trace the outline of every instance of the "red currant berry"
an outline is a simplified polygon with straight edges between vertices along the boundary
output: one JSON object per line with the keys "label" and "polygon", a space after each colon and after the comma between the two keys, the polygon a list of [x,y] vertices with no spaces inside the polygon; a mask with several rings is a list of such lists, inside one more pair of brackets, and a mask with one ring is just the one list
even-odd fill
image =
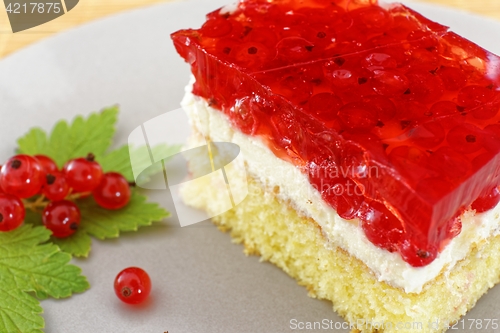
{"label": "red currant berry", "polygon": [[337,112],[341,106],[342,102],[340,98],[332,93],[325,92],[314,95],[308,101],[310,113],[321,120],[328,121],[336,118]]}
{"label": "red currant berry", "polygon": [[461,153],[466,154],[474,153],[482,148],[482,134],[481,130],[477,127],[471,124],[463,124],[455,127],[450,130],[447,137],[448,142],[452,148]]}
{"label": "red currant berry", "polygon": [[440,78],[428,72],[424,72],[417,70],[415,70],[410,72],[406,73],[406,76],[409,80],[409,89],[408,96],[410,99],[419,101],[422,103],[432,103],[437,101],[442,95],[444,91],[444,87],[442,82]]}
{"label": "red currant berry", "polygon": [[287,37],[280,40],[280,41],[276,46],[278,57],[286,61],[303,60],[310,56],[314,46],[311,42],[300,37]]}
{"label": "red currant berry", "polygon": [[485,127],[483,132],[484,146],[487,150],[496,154],[500,149],[500,123],[495,123],[497,124],[491,124]]}
{"label": "red currant berry", "polygon": [[400,244],[399,251],[404,260],[414,267],[422,267],[427,265],[431,263],[436,257],[438,253],[437,247],[432,245],[419,246],[416,241],[405,241]]}
{"label": "red currant berry", "polygon": [[215,19],[211,19],[204,23],[200,31],[204,36],[214,38],[221,37],[226,35],[230,33],[232,29],[231,23],[227,20],[221,17]]}
{"label": "red currant berry", "polygon": [[363,189],[361,188],[349,178],[340,177],[327,180],[321,185],[322,197],[335,208],[339,216],[347,220],[354,219],[364,201],[363,193]]}
{"label": "red currant berry", "polygon": [[362,222],[362,227],[367,237],[373,244],[386,249],[390,252],[394,252],[397,251],[399,244],[403,241],[404,235],[404,228],[401,223],[383,204],[377,202],[373,202],[369,205],[365,205],[361,211],[360,209],[360,215]]}
{"label": "red currant berry", "polygon": [[21,200],[11,195],[0,193],[0,231],[8,231],[16,229],[23,222],[25,215],[25,209],[23,204]]}
{"label": "red currant berry", "polygon": [[389,157],[390,163],[401,173],[408,177],[414,181],[418,181],[423,178],[428,174],[429,170],[425,167],[427,163],[428,158],[426,152],[416,147],[410,146],[400,146],[395,148],[390,152]]}
{"label": "red currant berry", "polygon": [[362,60],[362,65],[371,70],[384,69],[392,69],[397,67],[397,63],[395,59],[389,55],[384,53],[372,53],[365,57],[367,58]]}
{"label": "red currant berry", "polygon": [[467,86],[461,89],[459,93],[457,98],[458,100],[458,104],[464,107],[468,108],[472,108],[487,104],[489,102],[494,98],[494,92],[485,87],[477,85],[470,85],[472,86]]}
{"label": "red currant berry", "polygon": [[43,185],[43,170],[41,165],[34,157],[26,155],[18,155],[9,159],[5,164],[0,171],[0,183],[4,192],[20,198],[28,198],[38,193]]}
{"label": "red currant berry", "polygon": [[459,113],[457,106],[455,103],[448,101],[441,101],[432,105],[429,111],[428,116],[441,117],[454,115]]}
{"label": "red currant berry", "polygon": [[428,157],[430,158],[427,161],[427,168],[438,172],[439,176],[454,182],[458,181],[464,178],[471,169],[471,164],[468,160],[465,155],[459,153],[450,147],[445,146],[438,149]]}
{"label": "red currant berry", "polygon": [[62,238],[67,237],[75,233],[79,226],[81,217],[79,208],[72,202],[64,200],[62,201],[52,202],[47,205],[43,212],[42,216],[43,222],[46,228],[52,231],[53,235],[58,238]]}
{"label": "red currant berry", "polygon": [[43,155],[35,155],[34,157],[36,158],[42,167],[42,168],[45,172],[46,173],[53,173],[58,171],[58,168],[56,164],[50,157]]}
{"label": "red currant berry", "polygon": [[42,188],[42,194],[50,200],[53,201],[59,201],[64,200],[69,193],[70,192],[70,188],[65,178],[63,173],[55,171],[57,172],[47,173],[45,183]]}
{"label": "red currant berry", "polygon": [[101,182],[103,172],[101,166],[93,160],[95,158],[93,154],[89,154],[86,158],[79,158],[68,161],[63,169],[68,184],[73,191],[77,193],[93,191]]}
{"label": "red currant berry", "polygon": [[353,102],[345,105],[339,110],[338,115],[341,121],[344,126],[351,129],[364,130],[369,130],[377,124],[377,117],[369,110],[369,106],[362,103],[357,102]]}
{"label": "red currant berry", "polygon": [[445,131],[439,122],[430,121],[421,124],[415,127],[409,132],[409,136],[412,141],[421,147],[426,148],[432,148],[440,144],[445,138]]}
{"label": "red currant berry", "polygon": [[383,123],[388,121],[392,119],[396,114],[396,107],[392,101],[388,98],[383,96],[377,95],[370,95],[362,97],[362,101],[365,105],[369,105],[373,111],[377,113],[377,121],[383,122]]}
{"label": "red currant berry", "polygon": [[[464,212],[459,210],[459,214],[447,222],[442,229],[444,229],[445,233],[444,240],[443,242],[447,244],[450,240],[454,238],[460,234],[462,230],[462,222],[459,216]],[[443,247],[440,248],[443,249]]]}
{"label": "red currant berry", "polygon": [[235,60],[235,62],[241,66],[246,68],[259,66],[264,63],[270,58],[274,57],[273,51],[264,45],[260,43],[253,42],[249,42],[238,45],[234,50],[233,53]]}
{"label": "red currant berry", "polygon": [[500,192],[499,187],[494,187],[487,195],[483,196],[482,196],[477,199],[472,203],[471,208],[475,210],[477,214],[478,213],[481,213],[489,210],[493,208],[499,203],[500,199]]}
{"label": "red currant berry", "polygon": [[280,82],[280,88],[284,96],[289,97],[293,101],[297,102],[298,104],[302,104],[307,103],[312,93],[313,88],[311,84],[303,80],[303,78],[298,76],[290,75],[284,77]]}
{"label": "red currant berry", "polygon": [[144,302],[149,295],[151,290],[151,281],[149,276],[143,269],[136,267],[130,267],[121,271],[116,277],[114,283],[114,289],[117,296],[120,300],[128,304],[138,304]]}
{"label": "red currant berry", "polygon": [[98,205],[104,208],[114,210],[119,209],[123,207],[128,203],[130,199],[131,193],[130,187],[128,182],[121,174],[114,172],[110,172],[105,174],[104,174],[100,184],[93,192],[94,198]]}
{"label": "red currant berry", "polygon": [[402,95],[409,87],[409,83],[408,79],[405,75],[398,72],[394,70],[374,70],[374,77],[371,83],[374,90],[379,94],[385,96],[393,97]]}
{"label": "red currant berry", "polygon": [[443,66],[437,71],[437,75],[441,78],[445,88],[448,90],[454,91],[458,90],[466,85],[467,81],[467,77],[465,73],[461,69],[452,67],[447,67]]}

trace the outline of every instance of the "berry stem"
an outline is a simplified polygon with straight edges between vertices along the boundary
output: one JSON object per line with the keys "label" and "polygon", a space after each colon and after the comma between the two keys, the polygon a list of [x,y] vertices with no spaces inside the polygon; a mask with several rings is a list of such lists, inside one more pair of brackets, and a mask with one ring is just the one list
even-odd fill
{"label": "berry stem", "polygon": [[90,162],[94,162],[95,160],[95,155],[92,153],[88,153],[86,157],[86,160]]}
{"label": "berry stem", "polygon": [[46,201],[45,202],[45,197],[44,195],[40,195],[36,200],[32,202],[27,200],[22,200],[23,203],[25,207],[25,209],[28,209],[34,212],[40,211],[38,210],[41,209],[45,208],[48,204],[50,202]]}
{"label": "berry stem", "polygon": [[[40,195],[35,201],[22,200],[23,203],[26,209],[28,209],[34,212],[39,212],[45,208],[51,202],[44,195]],[[73,201],[75,201],[83,197],[87,196],[91,194],[91,192],[75,193],[71,193],[70,191],[70,195],[69,193],[64,200]]]}
{"label": "berry stem", "polygon": [[91,192],[73,193],[69,192],[71,193],[65,198],[65,200],[74,201],[81,198],[88,196],[92,193]]}

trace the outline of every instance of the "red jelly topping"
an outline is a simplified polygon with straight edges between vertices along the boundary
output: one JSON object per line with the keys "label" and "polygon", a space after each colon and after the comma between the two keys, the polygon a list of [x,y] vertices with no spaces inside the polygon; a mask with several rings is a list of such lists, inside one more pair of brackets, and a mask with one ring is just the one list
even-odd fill
{"label": "red jelly topping", "polygon": [[500,58],[402,5],[379,6],[375,0],[274,0],[242,0],[234,12],[215,11],[207,15],[207,22],[198,30],[181,30],[172,35],[177,51],[190,64],[196,80],[193,93],[204,98],[229,117],[234,125],[244,133],[262,138],[277,156],[301,167],[324,198],[345,219],[359,218],[366,235],[375,245],[400,254],[412,266],[423,266],[432,262],[445,245],[461,231],[460,213],[470,205],[478,211],[490,210],[500,199],[497,187],[500,182]]}
{"label": "red jelly topping", "polygon": [[474,201],[471,206],[472,209],[479,213],[487,211],[493,208],[497,205],[500,200],[500,191],[499,186],[495,187],[485,195],[481,196]]}

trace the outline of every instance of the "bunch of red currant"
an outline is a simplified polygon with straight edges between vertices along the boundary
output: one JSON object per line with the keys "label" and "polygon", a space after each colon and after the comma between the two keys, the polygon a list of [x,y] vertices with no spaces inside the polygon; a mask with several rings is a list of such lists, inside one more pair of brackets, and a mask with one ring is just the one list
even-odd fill
{"label": "bunch of red currant", "polygon": [[120,174],[115,172],[104,173],[100,165],[96,162],[93,154],[88,154],[87,158],[78,158],[68,161],[60,171],[52,158],[42,155],[18,155],[9,159],[0,169],[0,231],[10,231],[22,224],[25,216],[25,209],[42,212],[42,219],[45,226],[57,237],[61,238],[71,236],[78,228],[81,217],[80,211],[74,200],[92,195],[98,205],[104,208],[114,210],[122,208],[129,202],[131,194],[130,185],[126,179]]}

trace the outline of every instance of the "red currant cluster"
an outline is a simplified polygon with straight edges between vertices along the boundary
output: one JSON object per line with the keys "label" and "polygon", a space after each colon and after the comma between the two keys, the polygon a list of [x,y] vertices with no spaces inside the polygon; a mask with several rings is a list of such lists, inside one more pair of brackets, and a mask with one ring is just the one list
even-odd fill
{"label": "red currant cluster", "polygon": [[9,159],[0,169],[0,231],[9,231],[15,229],[23,222],[26,208],[35,211],[42,211],[42,219],[45,226],[52,232],[55,237],[61,238],[70,236],[77,230],[80,223],[81,213],[74,200],[92,195],[98,205],[107,209],[114,210],[122,208],[129,202],[131,194],[130,185],[126,179],[120,174],[115,172],[104,173],[100,165],[96,162],[93,154],[88,154],[87,158],[78,158],[68,161],[60,171],[52,158],[42,155],[18,155]]}

